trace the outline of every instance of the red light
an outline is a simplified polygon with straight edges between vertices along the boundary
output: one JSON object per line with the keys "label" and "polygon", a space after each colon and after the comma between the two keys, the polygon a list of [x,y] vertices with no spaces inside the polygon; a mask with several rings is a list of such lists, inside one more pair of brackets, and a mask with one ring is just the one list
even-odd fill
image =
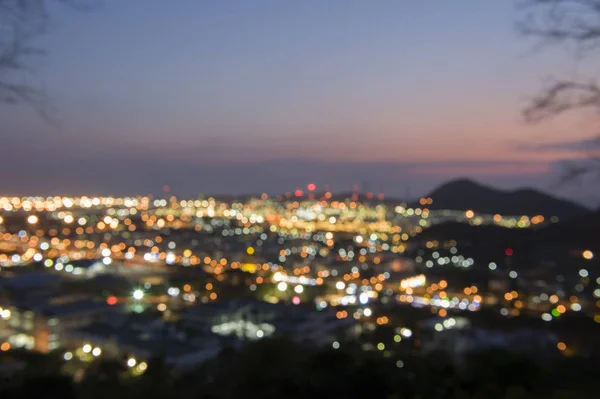
{"label": "red light", "polygon": [[295,305],[299,305],[301,301],[299,297],[298,296],[294,296],[292,299],[292,303]]}
{"label": "red light", "polygon": [[106,299],[107,304],[112,306],[117,304],[117,298],[115,296],[111,296]]}
{"label": "red light", "polygon": [[316,189],[316,185],[311,183],[312,184],[309,184],[307,185],[307,189],[310,191],[315,191]]}
{"label": "red light", "polygon": [[514,253],[513,249],[509,248],[508,247],[505,251],[506,256],[512,256]]}
{"label": "red light", "polygon": [[168,193],[170,190],[171,189],[169,185],[164,185],[163,187],[163,191],[166,193]]}
{"label": "red light", "polygon": [[304,196],[302,195],[304,194],[302,190],[298,189],[295,192],[295,196],[298,197]]}

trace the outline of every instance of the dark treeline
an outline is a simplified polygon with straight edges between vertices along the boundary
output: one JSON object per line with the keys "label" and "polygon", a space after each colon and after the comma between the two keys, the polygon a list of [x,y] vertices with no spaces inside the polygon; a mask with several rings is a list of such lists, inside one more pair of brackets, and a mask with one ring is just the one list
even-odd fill
{"label": "dark treeline", "polygon": [[2,399],[23,398],[112,398],[116,399],[189,398],[237,399],[242,398],[328,398],[445,399],[548,399],[596,399],[600,383],[595,377],[599,369],[597,361],[565,358],[548,361],[523,358],[517,355],[498,352],[481,353],[464,360],[464,366],[454,367],[442,353],[423,357],[407,357],[399,364],[397,356],[383,356],[379,353],[365,353],[349,345],[339,350],[310,348],[283,341],[266,340],[245,346],[242,350],[226,349],[216,358],[197,368],[174,373],[159,359],[151,360],[145,374],[140,377],[131,378],[120,361],[100,360],[90,366],[79,383],[59,374],[60,364],[52,365],[53,360],[29,362],[25,369],[11,378],[4,380],[0,395]]}

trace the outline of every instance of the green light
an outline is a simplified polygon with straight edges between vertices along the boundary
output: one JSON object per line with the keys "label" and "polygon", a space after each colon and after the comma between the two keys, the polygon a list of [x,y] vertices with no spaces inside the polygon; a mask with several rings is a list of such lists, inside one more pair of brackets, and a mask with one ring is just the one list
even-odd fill
{"label": "green light", "polygon": [[559,311],[556,308],[551,311],[551,312],[554,317],[559,317],[561,315]]}

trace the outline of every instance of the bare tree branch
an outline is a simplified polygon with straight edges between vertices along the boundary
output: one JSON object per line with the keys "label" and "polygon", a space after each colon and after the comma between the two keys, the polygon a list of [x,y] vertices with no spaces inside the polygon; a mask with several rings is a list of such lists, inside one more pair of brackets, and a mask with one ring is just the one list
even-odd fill
{"label": "bare tree branch", "polygon": [[527,0],[522,6],[530,11],[525,18],[517,23],[517,28],[520,33],[529,37],[534,37],[544,44],[570,43],[575,44],[580,56],[598,47],[600,43],[600,0]]}
{"label": "bare tree branch", "polygon": [[592,108],[600,108],[600,87],[594,82],[582,83],[571,81],[555,81],[550,84],[541,93],[534,97],[530,104],[524,111],[524,115],[527,121],[532,122],[537,122],[573,109]]}
{"label": "bare tree branch", "polygon": [[[594,55],[600,47],[600,0],[526,0],[522,5],[528,12],[524,19],[517,23],[517,29],[524,37],[537,39],[537,48],[565,44],[575,49],[575,58],[582,59],[589,55]],[[553,80],[535,96],[523,112],[526,121],[534,123],[575,110],[592,109],[600,110],[600,87],[594,78],[581,81],[566,79]],[[600,178],[600,159],[597,148],[585,159],[563,162],[563,173],[559,184],[578,182],[591,174],[597,174]]]}
{"label": "bare tree branch", "polygon": [[35,39],[46,31],[49,25],[49,19],[47,7],[51,3],[63,3],[80,10],[92,9],[96,1],[92,0],[0,0],[0,103],[19,104],[28,104],[38,111],[44,118],[48,119],[48,99],[44,92],[30,83],[30,79],[33,72],[28,63],[30,57],[43,54],[34,44]]}
{"label": "bare tree branch", "polygon": [[[579,57],[584,57],[600,46],[600,0],[527,0],[522,6],[529,11],[525,18],[517,23],[517,30],[525,36],[535,38],[541,46],[561,44],[574,44]],[[531,103],[524,111],[525,119],[531,122],[536,122],[571,110],[591,107],[600,108],[600,88],[594,78],[587,81],[557,80],[552,82],[534,98]]]}

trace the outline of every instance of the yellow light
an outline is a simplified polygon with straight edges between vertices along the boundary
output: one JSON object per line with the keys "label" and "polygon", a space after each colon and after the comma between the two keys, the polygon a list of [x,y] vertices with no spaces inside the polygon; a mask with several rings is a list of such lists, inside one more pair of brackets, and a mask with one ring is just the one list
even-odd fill
{"label": "yellow light", "polygon": [[36,215],[31,215],[27,218],[27,222],[30,224],[34,224],[38,223],[39,219]]}
{"label": "yellow light", "polygon": [[247,252],[248,255],[250,255],[254,254],[255,251],[253,247],[248,247],[246,252]]}
{"label": "yellow light", "polygon": [[472,210],[468,210],[465,212],[465,216],[470,219],[474,217],[474,212]]}
{"label": "yellow light", "polygon": [[588,250],[586,250],[583,252],[583,256],[586,260],[590,260],[593,259],[594,255],[592,251]]}

